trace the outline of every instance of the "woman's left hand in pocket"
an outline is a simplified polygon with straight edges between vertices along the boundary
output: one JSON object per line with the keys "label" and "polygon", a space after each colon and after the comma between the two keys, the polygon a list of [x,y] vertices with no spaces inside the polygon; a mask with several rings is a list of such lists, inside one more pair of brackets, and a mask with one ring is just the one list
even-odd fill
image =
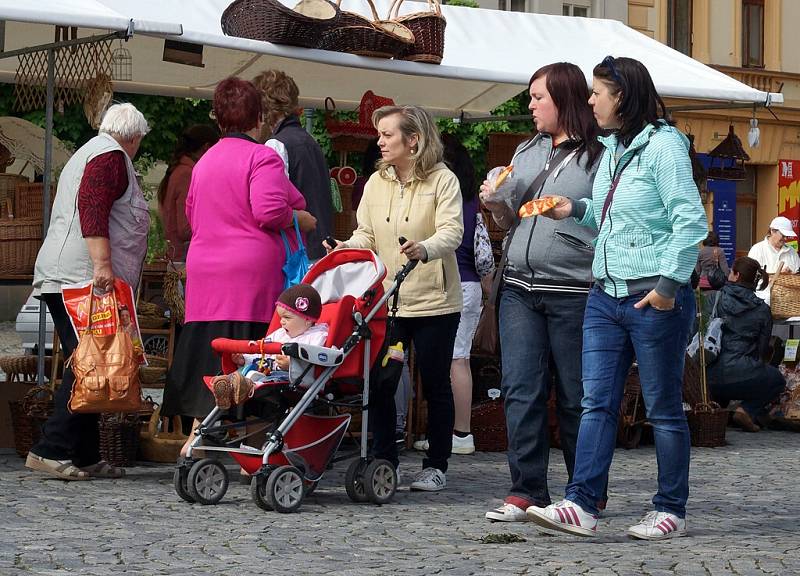
{"label": "woman's left hand in pocket", "polygon": [[665,297],[657,293],[655,288],[646,294],[647,295],[634,305],[635,308],[640,309],[648,305],[659,311],[668,311],[673,309],[675,304],[675,299]]}

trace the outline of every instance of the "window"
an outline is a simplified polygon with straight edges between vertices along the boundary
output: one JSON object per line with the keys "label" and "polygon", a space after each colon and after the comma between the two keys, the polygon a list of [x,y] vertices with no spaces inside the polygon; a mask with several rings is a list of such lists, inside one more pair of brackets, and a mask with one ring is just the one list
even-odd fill
{"label": "window", "polygon": [[692,6],[693,0],[668,0],[667,5],[667,45],[687,55],[691,56],[692,35]]}
{"label": "window", "polygon": [[506,11],[508,10],[520,12],[526,12],[526,0],[498,0],[498,10]]}
{"label": "window", "polygon": [[742,11],[742,67],[764,67],[763,53],[764,42],[764,0],[743,0]]}
{"label": "window", "polygon": [[581,17],[590,17],[590,5],[587,3],[564,3],[562,9],[562,15],[566,16]]}

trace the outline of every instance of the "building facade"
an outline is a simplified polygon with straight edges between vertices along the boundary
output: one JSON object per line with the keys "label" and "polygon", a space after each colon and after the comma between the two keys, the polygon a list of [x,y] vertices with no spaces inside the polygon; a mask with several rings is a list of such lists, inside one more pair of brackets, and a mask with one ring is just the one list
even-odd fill
{"label": "building facade", "polygon": [[[746,178],[735,182],[710,182],[706,205],[710,219],[717,228],[724,203],[735,197],[735,253],[744,256],[752,244],[762,239],[772,218],[779,214],[790,216],[797,232],[800,207],[798,203],[798,183],[800,179],[800,57],[800,37],[794,29],[800,18],[800,2],[793,0],[628,0],[628,25],[759,90],[783,93],[785,104],[772,107],[772,112],[764,108],[744,108],[687,110],[693,103],[673,103],[673,116],[679,128],[694,135],[696,150],[701,153],[711,151],[725,138],[731,125],[750,158],[746,163]],[[750,146],[747,138],[752,119],[756,119],[761,138],[758,147]]]}

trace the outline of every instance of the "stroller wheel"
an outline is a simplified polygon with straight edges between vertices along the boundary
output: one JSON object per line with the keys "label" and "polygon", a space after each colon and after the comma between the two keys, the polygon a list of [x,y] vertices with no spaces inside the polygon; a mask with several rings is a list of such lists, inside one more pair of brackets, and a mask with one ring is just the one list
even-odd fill
{"label": "stroller wheel", "polygon": [[224,496],[227,490],[229,481],[227,470],[217,459],[205,458],[194,463],[189,471],[187,481],[189,495],[200,503],[206,505],[217,504]]}
{"label": "stroller wheel", "polygon": [[352,461],[347,470],[345,476],[345,487],[348,497],[354,502],[360,503],[368,501],[368,497],[365,490],[364,481],[364,473],[369,461],[359,458]]}
{"label": "stroller wheel", "polygon": [[274,510],[280,513],[291,513],[296,511],[301,505],[304,494],[303,478],[300,472],[295,466],[285,465],[279,467],[271,473],[267,479],[266,486],[266,493],[267,499]]}
{"label": "stroller wheel", "polygon": [[269,512],[273,510],[272,504],[268,501],[266,487],[268,476],[272,470],[268,469],[265,471],[260,471],[251,477],[250,489],[251,497],[258,507]]}
{"label": "stroller wheel", "polygon": [[189,503],[194,503],[197,501],[188,493],[188,467],[184,465],[179,465],[175,470],[173,476],[173,485],[176,492],[180,498]]}
{"label": "stroller wheel", "polygon": [[396,491],[397,485],[397,477],[395,468],[389,461],[382,459],[375,459],[366,468],[364,472],[364,488],[367,498],[372,502],[376,504],[386,504],[392,499]]}

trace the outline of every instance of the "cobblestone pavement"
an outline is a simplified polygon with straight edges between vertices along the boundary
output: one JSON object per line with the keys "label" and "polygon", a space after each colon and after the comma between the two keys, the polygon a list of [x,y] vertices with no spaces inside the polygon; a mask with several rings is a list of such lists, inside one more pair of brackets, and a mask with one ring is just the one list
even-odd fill
{"label": "cobblestone pavement", "polygon": [[[743,433],[728,429],[728,447],[692,451],[689,537],[653,543],[629,540],[624,531],[646,511],[655,486],[654,449],[650,446],[617,453],[612,472],[610,504],[594,540],[538,531],[533,524],[493,524],[483,519],[484,511],[499,504],[509,481],[503,453],[452,457],[447,489],[440,493],[411,493],[404,484],[393,502],[382,507],[351,503],[342,486],[344,465],[331,470],[296,514],[285,515],[259,510],[250,499],[248,487],[233,482],[224,500],[217,506],[190,505],[179,500],[172,488],[172,466],[144,464],[130,469],[125,480],[66,483],[27,472],[15,453],[0,452],[0,491],[4,504],[0,510],[0,570],[1,576],[83,574],[326,574],[330,576],[401,574],[482,574],[705,575],[800,574],[798,544],[797,437],[788,432]],[[565,476],[560,452],[553,450],[551,488],[554,498],[562,495]],[[527,541],[510,544],[483,544],[480,538],[496,533],[512,533]],[[420,454],[408,451],[403,454],[401,469],[406,478],[420,466]]]}

